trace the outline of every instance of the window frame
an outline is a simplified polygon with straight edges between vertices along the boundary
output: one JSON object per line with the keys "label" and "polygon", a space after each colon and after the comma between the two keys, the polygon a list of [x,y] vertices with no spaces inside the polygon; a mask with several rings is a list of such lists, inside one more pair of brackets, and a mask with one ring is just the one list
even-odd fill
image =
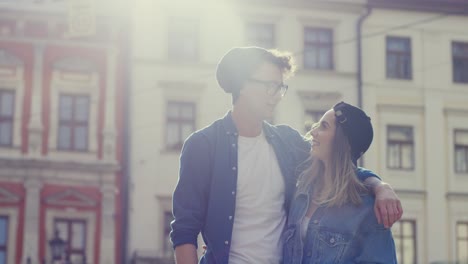
{"label": "window frame", "polygon": [[0,147],[10,148],[13,147],[14,134],[15,116],[16,99],[16,95],[15,90],[0,88],[0,110],[2,106],[2,98],[4,94],[11,94],[13,99],[12,98],[12,103],[11,116],[2,116],[0,112],[0,123],[4,123],[10,122],[10,133],[9,142],[6,144],[2,144],[0,141]]}
{"label": "window frame", "polygon": [[[465,241],[467,242],[467,246],[468,244],[468,221],[457,221],[455,227],[455,247],[456,255],[455,255],[457,263],[463,263],[461,259],[459,259],[459,253],[458,248],[459,248],[458,244],[460,240]],[[458,231],[458,226],[460,225],[465,225],[467,229],[467,233],[464,238],[460,238]],[[468,251],[468,247],[466,250]],[[467,260],[462,260],[465,261]]]}
{"label": "window frame", "polygon": [[[170,100],[166,102],[165,121],[166,121],[165,126],[165,149],[168,151],[180,151],[185,140],[185,138],[182,138],[183,133],[182,128],[184,124],[188,124],[192,126],[192,132],[196,131],[196,112],[197,106],[195,102],[189,101],[184,101]],[[179,142],[171,146],[168,141],[169,137],[169,133],[168,129],[171,122],[177,124],[179,140]],[[185,119],[180,117],[181,106],[192,106],[192,119]],[[179,113],[177,118],[170,117],[168,111],[171,104],[177,105]]]}
{"label": "window frame", "polygon": [[[462,70],[464,69],[468,70],[468,42],[456,41],[452,41],[451,45],[452,61],[452,80],[454,83],[461,84],[468,84],[468,73],[464,73],[467,72]],[[454,54],[454,50],[456,45],[460,45],[460,49],[464,50],[465,54],[461,55],[456,55]],[[457,79],[458,74],[457,76],[458,71],[456,66],[458,61],[459,64],[460,62],[465,66],[458,70],[461,72],[466,74],[462,74],[461,79]]]}
{"label": "window frame", "polygon": [[[398,263],[402,264],[406,264],[404,262],[404,243],[401,242],[405,240],[406,239],[411,238],[413,242],[414,254],[414,258],[412,263],[418,263],[417,261],[418,257],[417,250],[417,221],[414,219],[402,219],[397,222],[393,225],[399,225],[399,231],[400,229],[400,233],[392,232],[393,234],[394,240],[399,240],[400,242],[400,248],[395,248],[397,252],[397,257],[401,252],[401,259],[398,260]],[[406,235],[405,237],[403,225],[405,223],[410,223],[412,227],[413,234],[412,236]]]}
{"label": "window frame", "polygon": [[5,219],[6,223],[5,234],[6,238],[5,239],[5,245],[0,245],[0,252],[4,252],[5,260],[7,264],[8,260],[8,250],[9,250],[8,246],[9,240],[9,216],[7,215],[0,215],[0,219]]}
{"label": "window frame", "polygon": [[[54,230],[57,230],[57,223],[62,222],[66,223],[67,227],[68,236],[66,241],[61,235],[60,238],[62,239],[66,242],[66,246],[65,251],[66,259],[69,260],[71,255],[72,254],[77,255],[75,254],[80,254],[82,257],[82,259],[86,259],[87,238],[87,234],[88,228],[86,219],[74,218],[64,218],[58,217],[60,218],[54,218],[53,224]],[[83,224],[84,227],[83,238],[84,245],[82,250],[76,249],[71,248],[71,244],[73,240],[73,236],[72,227],[73,223],[79,223]]]}
{"label": "window frame", "polygon": [[[413,76],[412,49],[412,42],[410,37],[386,36],[386,77],[389,79],[412,80]],[[408,50],[403,51],[391,50],[389,48],[389,41],[404,41],[406,46],[408,46]],[[393,74],[394,75],[390,74],[389,59],[392,56],[394,56],[396,60],[395,68]],[[408,66],[409,70],[407,74],[404,70],[405,66],[405,58],[410,62]]]}
{"label": "window frame", "polygon": [[[457,174],[467,174],[468,172],[468,144],[464,145],[466,144],[459,143],[459,145],[456,140],[457,136],[456,138],[457,133],[466,133],[468,136],[468,129],[454,129],[454,135],[453,133],[454,139],[453,137],[454,143],[453,141],[454,147],[454,172]],[[458,150],[461,149],[465,152],[465,164],[466,170],[464,171],[460,171],[458,170],[457,161],[458,161],[457,154],[457,150]]]}
{"label": "window frame", "polygon": [[[387,156],[386,165],[387,169],[394,170],[398,170],[411,171],[415,170],[416,165],[415,162],[415,146],[414,127],[409,125],[387,125],[387,131],[386,144]],[[412,136],[411,140],[398,140],[390,139],[390,128],[411,128]],[[403,157],[402,152],[403,146],[411,146],[412,153],[411,162],[411,167],[403,167]],[[399,159],[398,166],[390,166],[390,147],[398,144],[398,150],[399,154],[398,157]]]}
{"label": "window frame", "polygon": [[[89,145],[90,137],[89,130],[90,126],[91,104],[91,95],[86,94],[62,93],[58,93],[58,107],[59,111],[57,119],[57,143],[56,147],[58,151],[77,152],[89,152]],[[75,117],[76,109],[76,104],[77,98],[86,98],[88,102],[87,103],[87,116],[86,121],[77,121]],[[72,101],[71,110],[71,120],[62,120],[60,116],[60,111],[61,99],[66,96],[71,97]],[[79,127],[84,127],[86,132],[86,141],[84,149],[77,149],[75,145],[75,129]],[[70,128],[70,137],[69,148],[66,148],[60,145],[60,128],[63,126]]]}
{"label": "window frame", "polygon": [[[325,70],[331,71],[335,70],[334,55],[334,29],[332,28],[322,27],[306,26],[304,27],[303,36],[304,53],[303,56],[303,65],[304,69],[321,70]],[[319,38],[316,42],[310,42],[306,41],[306,35],[311,32],[317,34],[322,32],[326,32],[330,38],[330,42],[321,42]],[[324,48],[328,48],[329,52],[327,55],[329,62],[328,67],[322,67],[320,64],[320,60],[319,58],[320,50]],[[314,49],[316,50],[316,54],[315,58],[316,67],[307,64],[306,56],[307,52]]]}

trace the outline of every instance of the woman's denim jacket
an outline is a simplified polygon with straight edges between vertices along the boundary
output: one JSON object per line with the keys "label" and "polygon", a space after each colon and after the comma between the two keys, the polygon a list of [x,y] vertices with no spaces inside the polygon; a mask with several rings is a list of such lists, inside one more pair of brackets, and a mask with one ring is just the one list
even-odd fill
{"label": "woman's denim jacket", "polygon": [[[282,237],[284,245],[283,250],[283,264],[309,264],[318,263],[322,264],[341,263],[397,263],[393,237],[390,229],[386,229],[378,223],[373,209],[375,200],[373,196],[366,194],[361,195],[362,203],[359,207],[349,204],[339,207],[320,206],[311,217],[305,239],[301,239],[301,222],[309,207],[310,193],[299,193],[293,200],[289,214],[287,225]],[[359,178],[369,171],[359,168],[357,172]]]}

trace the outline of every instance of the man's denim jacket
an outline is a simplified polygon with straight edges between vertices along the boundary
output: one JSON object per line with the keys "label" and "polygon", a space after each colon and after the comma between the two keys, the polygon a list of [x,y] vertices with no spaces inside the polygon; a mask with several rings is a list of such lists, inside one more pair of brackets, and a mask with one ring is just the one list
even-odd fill
{"label": "man's denim jacket", "polygon": [[[223,264],[228,262],[235,211],[237,187],[238,143],[238,133],[230,112],[225,117],[216,121],[209,126],[191,135],[185,142],[181,152],[179,179],[173,197],[173,212],[175,219],[171,224],[172,230],[170,236],[174,248],[180,245],[187,244],[197,245],[197,237],[200,231],[207,248],[199,263],[214,263]],[[264,135],[275,151],[285,184],[285,208],[287,213],[295,190],[296,179],[300,171],[299,167],[309,155],[310,145],[296,130],[284,125],[274,126],[264,122],[263,129]]]}
{"label": "man's denim jacket", "polygon": [[[304,240],[301,237],[301,222],[309,207],[310,193],[299,193],[293,200],[289,214],[286,228],[282,236],[283,243],[283,264],[327,264],[338,263],[342,264],[355,263],[397,263],[394,242],[390,229],[386,229],[378,223],[373,209],[375,200],[373,196],[366,194],[361,195],[362,203],[359,207],[349,204],[339,207],[320,206],[311,217]],[[361,178],[370,172],[359,167],[356,174]]]}

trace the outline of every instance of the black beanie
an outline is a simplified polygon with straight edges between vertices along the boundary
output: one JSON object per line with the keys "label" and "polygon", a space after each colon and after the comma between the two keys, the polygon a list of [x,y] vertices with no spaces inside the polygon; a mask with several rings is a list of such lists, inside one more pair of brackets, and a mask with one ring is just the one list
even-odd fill
{"label": "black beanie", "polygon": [[230,50],[222,57],[217,66],[216,73],[216,78],[219,85],[226,93],[232,93],[234,97],[238,94],[244,82],[250,77],[253,72],[269,55],[269,51],[259,47],[237,47]]}
{"label": "black beanie", "polygon": [[352,161],[356,164],[358,159],[367,151],[371,144],[373,139],[373,129],[370,117],[367,116],[364,111],[357,107],[351,105],[344,102],[341,102],[336,104],[333,108],[335,112],[336,120],[337,125],[341,126],[344,132],[348,139],[351,149]]}

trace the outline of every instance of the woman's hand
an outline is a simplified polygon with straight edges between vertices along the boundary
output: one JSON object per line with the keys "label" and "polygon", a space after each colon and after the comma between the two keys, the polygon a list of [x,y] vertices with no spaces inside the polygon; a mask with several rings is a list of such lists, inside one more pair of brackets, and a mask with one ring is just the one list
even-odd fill
{"label": "woman's hand", "polygon": [[383,224],[386,228],[391,228],[393,224],[401,218],[403,211],[400,200],[396,194],[393,189],[388,183],[381,182],[374,186],[374,192],[376,199],[375,198],[374,210],[379,224]]}

